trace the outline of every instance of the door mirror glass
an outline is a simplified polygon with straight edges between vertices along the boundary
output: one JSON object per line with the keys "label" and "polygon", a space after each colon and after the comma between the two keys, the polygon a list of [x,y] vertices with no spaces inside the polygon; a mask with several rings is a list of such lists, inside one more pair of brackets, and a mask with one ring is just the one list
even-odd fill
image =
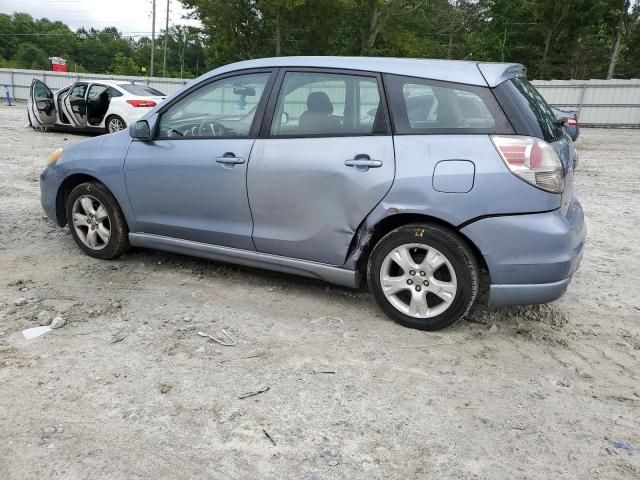
{"label": "door mirror glass", "polygon": [[132,138],[143,141],[147,141],[151,140],[151,130],[149,124],[146,120],[138,120],[130,129],[130,134]]}

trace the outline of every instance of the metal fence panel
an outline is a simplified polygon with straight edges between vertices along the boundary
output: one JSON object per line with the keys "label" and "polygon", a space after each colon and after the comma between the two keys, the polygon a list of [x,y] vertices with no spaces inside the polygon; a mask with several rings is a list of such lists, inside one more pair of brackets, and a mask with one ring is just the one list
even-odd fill
{"label": "metal fence panel", "polygon": [[116,75],[103,75],[88,73],[57,72],[37,70],[25,70],[0,68],[0,86],[9,86],[12,98],[20,100],[24,100],[28,98],[30,86],[34,79],[39,79],[49,86],[54,91],[69,85],[77,81],[110,80],[118,80],[146,84],[168,95],[172,94],[189,81],[181,79],[153,77],[122,76]]}
{"label": "metal fence panel", "polygon": [[[550,104],[566,110],[575,110],[579,112],[579,123],[584,126],[640,127],[640,79],[614,79],[612,80],[536,80],[532,82]],[[34,70],[0,69],[0,86],[8,85],[13,98],[23,100],[28,97],[30,84],[34,78],[41,80],[55,91],[80,80],[122,80],[146,84],[169,95],[175,92],[190,80],[170,78],[103,75],[87,73],[71,73]]]}
{"label": "metal fence panel", "polygon": [[538,80],[532,82],[550,104],[562,109],[578,111],[579,123],[584,126],[640,127],[640,79],[623,79],[601,80],[591,79],[593,80],[556,80],[542,81]]}

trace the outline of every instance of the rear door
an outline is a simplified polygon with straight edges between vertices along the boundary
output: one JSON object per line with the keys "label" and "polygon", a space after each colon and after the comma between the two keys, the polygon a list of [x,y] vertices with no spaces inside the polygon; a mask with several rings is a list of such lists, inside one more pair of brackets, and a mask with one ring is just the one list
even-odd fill
{"label": "rear door", "polygon": [[80,82],[73,85],[67,95],[63,100],[63,107],[68,118],[73,125],[79,127],[85,127],[87,124],[87,107],[86,96],[88,87],[88,83]]}
{"label": "rear door", "polygon": [[56,121],[56,111],[54,97],[53,93],[46,84],[39,80],[34,79],[31,86],[30,95],[30,102],[28,106],[30,110],[30,118],[33,118],[37,124],[44,126],[53,125]]}
{"label": "rear door", "polygon": [[308,260],[333,265],[343,265],[355,231],[366,216],[383,198],[394,180],[394,158],[393,141],[388,126],[388,117],[379,74],[344,72],[322,69],[282,69],[280,73],[259,138],[254,146],[249,163],[247,186],[254,226],[253,241],[258,252]]}

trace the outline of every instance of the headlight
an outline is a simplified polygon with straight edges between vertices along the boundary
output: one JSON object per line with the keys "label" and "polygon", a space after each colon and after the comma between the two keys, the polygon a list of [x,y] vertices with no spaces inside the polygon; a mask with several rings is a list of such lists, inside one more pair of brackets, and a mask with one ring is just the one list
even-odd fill
{"label": "headlight", "polygon": [[63,153],[63,149],[62,147],[57,149],[53,152],[50,155],[48,163],[49,166],[53,165],[59,158],[62,154]]}

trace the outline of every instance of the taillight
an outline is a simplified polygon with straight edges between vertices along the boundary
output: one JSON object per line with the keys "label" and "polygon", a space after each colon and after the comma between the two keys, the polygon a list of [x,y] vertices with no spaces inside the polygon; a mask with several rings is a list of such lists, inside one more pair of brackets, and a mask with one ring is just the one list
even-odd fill
{"label": "taillight", "polygon": [[149,100],[127,100],[127,104],[128,103],[134,107],[154,107],[156,106],[156,102]]}
{"label": "taillight", "polygon": [[552,146],[544,141],[533,137],[519,136],[505,136],[493,135],[492,139],[493,143],[511,172],[525,181],[543,190],[554,193],[562,193],[564,189],[564,173],[561,161]]}
{"label": "taillight", "polygon": [[577,126],[578,124],[577,119],[572,117],[570,117],[566,119],[566,121],[567,125],[572,126]]}

